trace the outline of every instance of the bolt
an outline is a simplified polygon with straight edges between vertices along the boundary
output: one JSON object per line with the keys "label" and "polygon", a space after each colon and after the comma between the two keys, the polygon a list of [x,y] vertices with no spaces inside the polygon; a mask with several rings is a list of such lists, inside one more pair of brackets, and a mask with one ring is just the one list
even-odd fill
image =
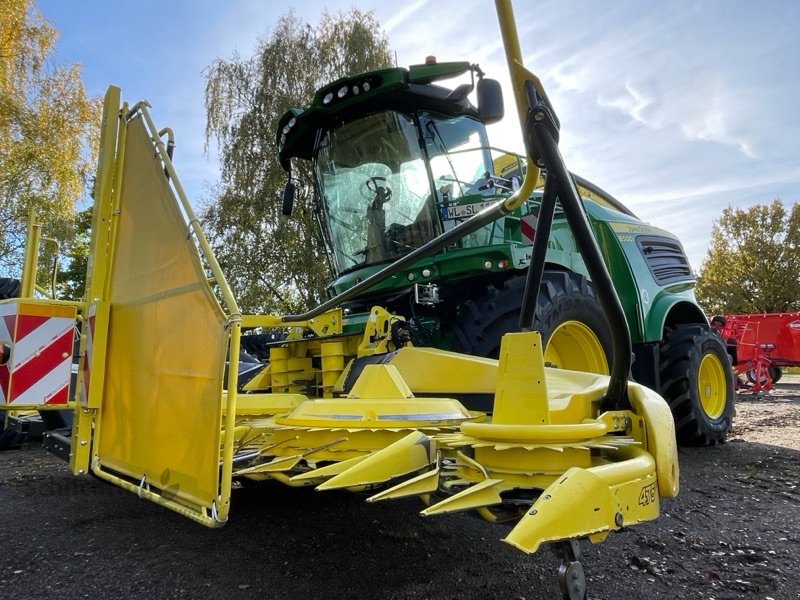
{"label": "bolt", "polygon": [[623,525],[623,516],[621,512],[617,512],[615,516],[615,523],[618,527],[622,527]]}
{"label": "bolt", "polygon": [[544,114],[540,112],[536,112],[538,113],[535,113],[534,117],[536,121],[542,121],[544,118]]}
{"label": "bolt", "polygon": [[535,516],[537,514],[537,510],[535,509],[531,509],[528,514],[532,516]]}

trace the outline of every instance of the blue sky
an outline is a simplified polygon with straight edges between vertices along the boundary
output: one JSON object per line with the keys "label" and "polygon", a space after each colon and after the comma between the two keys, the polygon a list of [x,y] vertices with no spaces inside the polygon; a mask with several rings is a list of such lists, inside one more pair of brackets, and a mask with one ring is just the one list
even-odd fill
{"label": "blue sky", "polygon": [[[562,122],[561,150],[570,169],[612,193],[646,221],[679,235],[696,270],[706,255],[712,223],[726,205],[745,206],[781,198],[787,206],[800,200],[800,3],[789,0],[685,0],[645,1],[517,0],[514,4],[525,65],[541,77]],[[135,4],[119,1],[37,0],[38,7],[60,32],[56,60],[60,63],[82,62],[85,85],[90,94],[101,95],[109,84],[120,85],[126,101],[149,100],[157,126],[172,126],[177,137],[176,167],[191,200],[198,205],[219,178],[215,149],[204,155],[203,70],[215,59],[251,55],[258,39],[268,35],[277,18],[292,8],[299,17],[315,25],[325,7],[332,13],[354,5],[376,13],[402,66],[420,62],[431,53],[441,60],[468,60],[479,63],[485,72],[507,86],[508,79],[493,3],[489,0],[379,2],[215,0],[142,0]],[[494,145],[518,151],[522,148],[512,110],[506,118],[490,132]]]}

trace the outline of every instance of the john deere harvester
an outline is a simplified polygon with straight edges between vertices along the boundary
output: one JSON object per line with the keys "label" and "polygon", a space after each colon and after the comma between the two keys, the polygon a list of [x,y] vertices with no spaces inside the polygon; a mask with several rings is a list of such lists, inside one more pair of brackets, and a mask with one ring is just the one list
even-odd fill
{"label": "john deere harvester", "polygon": [[[437,64],[431,57],[426,64],[371,72],[339,80],[318,89],[307,108],[289,110],[280,121],[276,140],[281,162],[289,176],[283,211],[290,213],[295,185],[292,175],[293,159],[311,162],[315,210],[333,274],[330,293],[345,310],[347,330],[358,330],[368,320],[370,307],[377,304],[406,319],[402,332],[416,343],[496,359],[502,335],[531,321],[545,342],[545,363],[554,367],[608,374],[612,351],[612,328],[597,297],[597,287],[559,194],[543,216],[543,191],[537,188],[511,211],[458,238],[447,233],[496,202],[514,195],[527,168],[525,159],[490,146],[485,127],[503,117],[503,99],[497,82],[486,79],[478,66],[466,62]],[[641,221],[621,203],[591,183],[572,175],[603,262],[609,271],[627,323],[635,358],[631,372],[636,381],[656,390],[668,401],[676,418],[678,441],[694,446],[723,442],[733,417],[734,392],[725,346],[709,328],[705,315],[694,299],[694,274],[677,237]],[[446,241],[435,254],[393,267],[391,276],[369,286],[360,283],[443,234]],[[526,274],[532,261],[541,272],[539,293],[525,298]],[[266,358],[265,337],[246,337],[244,344],[252,353]],[[466,75],[471,79],[453,90],[436,85],[438,81]],[[559,124],[550,107],[546,114],[557,141]],[[539,156],[535,157],[544,182],[551,171]],[[473,405],[486,410],[491,399],[472,398]],[[477,86],[478,106],[468,99]]]}
{"label": "john deere harvester", "polygon": [[[503,541],[527,554],[554,543],[562,550],[561,582],[566,598],[586,597],[578,540],[601,541],[610,533],[659,517],[661,499],[676,496],[679,480],[674,420],[667,402],[654,390],[631,381],[632,327],[638,345],[649,348],[682,429],[692,422],[694,440],[716,440],[708,424],[727,419],[728,370],[704,332],[687,275],[670,279],[678,246],[673,237],[640,223],[611,199],[582,200],[558,150],[559,122],[538,78],[523,67],[509,2],[498,0],[497,7],[527,153],[515,184],[487,147],[482,126],[500,117],[500,87],[468,64],[435,64],[376,72],[321,89],[309,110],[288,114],[278,135],[279,153],[287,168],[293,157],[314,160],[325,229],[338,276],[329,302],[300,315],[242,315],[184,193],[162,138],[171,131],[155,127],[146,103],[121,104],[119,88],[106,93],[85,300],[80,303],[22,297],[0,301],[2,402],[7,410],[72,408],[72,429],[47,434],[45,445],[68,460],[74,475],[90,473],[212,528],[229,518],[233,479],[273,479],[288,485],[364,492],[371,502],[418,496],[426,517],[469,510],[490,521],[513,524]],[[240,365],[241,329],[283,328],[288,334],[268,347],[268,362]],[[491,296],[519,291],[519,313],[507,334],[476,324],[491,307]],[[466,86],[447,92],[432,82],[467,72],[477,76],[477,109],[468,100]],[[76,320],[82,325],[77,392],[69,392],[71,330]],[[443,283],[478,280],[487,289],[485,301]],[[36,270],[34,234],[21,283],[28,290]],[[490,356],[476,356],[422,344],[428,340]],[[649,257],[667,247],[666,273]],[[670,333],[659,345],[654,322]],[[647,352],[637,348],[637,363],[647,362]],[[544,190],[533,191],[544,171]]]}

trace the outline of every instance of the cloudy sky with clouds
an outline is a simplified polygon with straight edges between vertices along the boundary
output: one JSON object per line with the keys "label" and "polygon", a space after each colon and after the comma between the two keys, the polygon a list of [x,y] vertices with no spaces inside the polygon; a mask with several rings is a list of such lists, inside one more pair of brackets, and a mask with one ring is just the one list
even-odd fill
{"label": "cloudy sky with clouds", "polygon": [[[800,201],[800,4],[787,0],[683,0],[645,1],[517,0],[514,4],[525,65],[541,77],[562,122],[561,149],[570,169],[606,189],[648,222],[678,234],[697,270],[706,252],[712,223],[726,205],[747,206],[780,198],[788,205]],[[38,9],[60,30],[57,62],[81,62],[88,92],[100,95],[110,83],[121,86],[126,100],[149,99],[157,126],[172,126],[177,136],[176,165],[187,192],[197,204],[219,178],[215,153],[203,154],[204,106],[204,68],[217,58],[251,55],[258,39],[267,36],[278,17],[293,9],[297,16],[315,25],[326,6],[331,13],[353,6],[373,10],[386,31],[400,66],[418,63],[431,53],[441,60],[470,60],[507,86],[508,79],[493,3],[489,0],[407,0],[401,4],[379,1],[243,0],[143,0],[133,5],[122,1],[37,0]],[[511,110],[491,132],[495,146],[523,150]]]}

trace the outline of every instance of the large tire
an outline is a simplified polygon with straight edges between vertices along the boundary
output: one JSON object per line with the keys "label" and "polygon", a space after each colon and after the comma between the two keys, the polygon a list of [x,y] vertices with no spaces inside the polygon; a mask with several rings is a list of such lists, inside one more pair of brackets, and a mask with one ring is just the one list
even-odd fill
{"label": "large tire", "polygon": [[660,347],[661,394],[669,404],[674,418],[678,443],[682,445],[695,446],[715,445],[724,442],[729,431],[735,410],[733,376],[725,346],[720,338],[705,324],[683,324],[667,328]]}
{"label": "large tire", "polygon": [[[773,384],[777,383],[782,377],[782,369],[779,367],[775,367],[769,366],[767,369],[769,377]],[[754,383],[756,382],[756,378],[755,369],[747,371],[746,375],[749,382]],[[762,377],[760,383],[763,386],[766,382],[766,377]]]}
{"label": "large tire", "polygon": [[[553,366],[566,369],[608,373],[611,362],[612,340],[610,328],[590,282],[580,274],[564,271],[545,271],[537,300],[535,327],[541,334],[545,347],[545,361]],[[519,319],[526,277],[520,276],[507,281],[501,289],[491,287],[482,299],[467,302],[461,318],[454,328],[453,350],[482,357],[498,357],[501,337],[505,333],[519,330]]]}
{"label": "large tire", "polygon": [[12,278],[0,278],[0,300],[3,300],[18,297],[20,290],[20,281]]}

